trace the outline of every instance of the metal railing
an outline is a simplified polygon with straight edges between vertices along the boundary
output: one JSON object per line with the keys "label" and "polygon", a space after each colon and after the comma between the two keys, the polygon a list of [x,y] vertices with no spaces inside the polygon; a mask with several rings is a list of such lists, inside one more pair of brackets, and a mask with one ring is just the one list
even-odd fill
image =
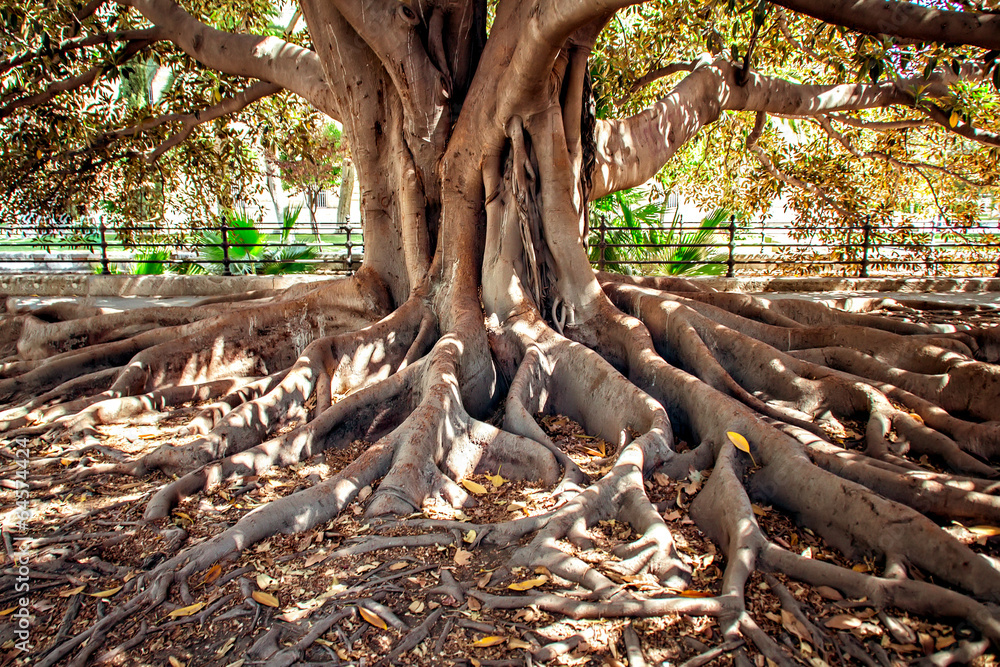
{"label": "metal railing", "polygon": [[760,274],[869,276],[914,275],[924,276],[957,275],[1000,276],[1000,221],[987,221],[964,229],[933,221],[910,224],[877,225],[869,218],[857,224],[826,225],[819,229],[804,229],[791,223],[770,221],[754,222],[739,221],[734,217],[712,231],[707,240],[691,242],[700,223],[638,227],[609,225],[605,219],[597,216],[590,232],[591,257],[597,268],[654,274],[699,272],[727,276]]}
{"label": "metal railing", "polygon": [[[875,225],[868,219],[859,224],[828,225],[820,229],[801,229],[790,223],[728,220],[700,243],[683,238],[697,230],[697,223],[640,228],[647,234],[634,234],[636,228],[611,225],[599,217],[591,231],[590,244],[596,251],[595,265],[601,270],[626,268],[638,273],[689,273],[698,271],[727,276],[762,274],[871,276],[876,275],[972,275],[1000,277],[1000,223],[994,221],[961,230],[931,222],[897,226]],[[89,224],[51,222],[31,228],[0,224],[0,272],[155,273],[158,265],[166,272],[205,272],[227,275],[280,271],[279,266],[296,265],[296,269],[353,271],[361,261],[364,241],[359,224],[316,222],[320,236],[314,236],[312,223],[300,223],[283,242],[281,223],[257,223],[252,230],[227,224],[195,230],[138,225],[112,230],[103,223]],[[621,240],[626,231],[630,240]]]}
{"label": "metal railing", "polygon": [[344,222],[300,223],[285,236],[281,223],[260,222],[248,227],[223,223],[215,227],[185,229],[148,225],[133,225],[112,230],[102,221],[93,224],[50,221],[31,230],[22,225],[0,225],[0,272],[119,273],[213,273],[223,275],[301,271],[334,270],[351,273],[360,263],[365,246],[360,225]]}

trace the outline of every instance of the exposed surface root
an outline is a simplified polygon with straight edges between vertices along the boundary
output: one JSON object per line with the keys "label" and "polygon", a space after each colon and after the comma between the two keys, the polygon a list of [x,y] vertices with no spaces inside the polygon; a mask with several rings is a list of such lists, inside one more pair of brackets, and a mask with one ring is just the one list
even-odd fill
{"label": "exposed surface root", "polygon": [[[565,321],[565,337],[529,308],[489,322],[489,335],[461,308],[441,317],[441,306],[422,291],[390,313],[383,299],[368,299],[365,315],[331,316],[343,297],[305,289],[294,295],[263,294],[232,303],[238,319],[226,314],[109,339],[94,336],[31,367],[8,365],[7,393],[21,400],[1,415],[5,440],[29,435],[35,463],[51,484],[119,483],[121,473],[143,489],[127,529],[45,533],[31,543],[40,573],[86,567],[102,578],[138,571],[86,627],[76,621],[84,604],[78,595],[61,603],[51,642],[37,654],[39,665],[125,660],[154,638],[186,623],[219,624],[253,619],[254,632],[238,640],[241,653],[268,666],[315,662],[334,645],[349,653],[376,617],[387,625],[386,661],[423,653],[462,629],[501,635],[532,613],[579,619],[705,617],[715,632],[711,645],[694,639],[683,651],[692,665],[731,656],[738,665],[764,659],[788,666],[811,655],[878,665],[863,634],[839,632],[787,582],[797,580],[872,607],[888,637],[904,646],[910,636],[898,613],[961,620],[972,633],[929,652],[925,664],[951,664],[979,656],[1000,642],[1000,568],[973,531],[1000,524],[997,471],[989,461],[1000,445],[993,398],[1000,390],[996,367],[972,358],[989,336],[956,326],[901,323],[871,311],[900,310],[900,303],[782,305],[732,295],[692,293],[684,282],[607,279],[602,287],[612,300]],[[444,550],[452,564],[420,589],[437,606],[421,617],[394,596],[438,565],[419,562],[373,569],[277,624],[267,620],[246,559],[287,535],[308,536],[296,553],[310,567],[333,567],[379,551]],[[156,549],[128,568],[114,564],[112,549],[145,530],[155,536]],[[547,637],[535,627],[523,650],[536,661],[577,647],[572,635]],[[822,560],[784,538],[767,513],[792,518],[826,550]],[[637,664],[650,664],[645,625],[620,626],[621,651]],[[55,328],[82,314],[84,321],[59,332],[94,331],[107,315],[59,308],[44,315]],[[114,433],[143,424],[161,425],[166,434],[150,445]],[[191,515],[234,511],[239,501],[263,496],[252,511],[200,524]],[[572,419],[582,428],[577,449],[568,447],[551,425]],[[757,589],[770,591],[781,620],[776,627],[754,602]],[[688,530],[713,541],[711,559],[692,551]],[[491,494],[516,492],[542,500],[529,512],[526,501],[494,502]],[[340,528],[356,517],[377,534],[355,539]],[[328,477],[293,473],[332,459],[340,462]],[[298,481],[276,495],[269,478],[290,474]],[[489,623],[454,614],[453,608],[489,613]],[[26,326],[31,349],[40,349],[37,323]],[[237,340],[252,319],[253,340]],[[189,615],[168,614],[204,602]]]}

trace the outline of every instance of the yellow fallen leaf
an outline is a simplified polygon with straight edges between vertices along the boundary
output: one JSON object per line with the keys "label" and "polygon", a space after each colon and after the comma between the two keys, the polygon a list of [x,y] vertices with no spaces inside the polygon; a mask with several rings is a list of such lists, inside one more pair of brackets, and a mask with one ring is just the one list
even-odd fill
{"label": "yellow fallen leaf", "polygon": [[679,597],[694,598],[702,598],[713,597],[713,593],[711,591],[691,590],[684,590],[679,593]]}
{"label": "yellow fallen leaf", "polygon": [[505,642],[507,638],[502,636],[487,636],[473,642],[472,647],[490,647]]}
{"label": "yellow fallen leaf", "polygon": [[386,622],[373,612],[363,607],[358,606],[358,609],[363,619],[370,624],[381,629],[386,630],[387,626]]}
{"label": "yellow fallen leaf", "polygon": [[595,457],[604,457],[604,455],[601,451],[588,447],[582,447],[582,451],[590,456]]}
{"label": "yellow fallen leaf", "polygon": [[173,656],[169,656],[168,661],[171,667],[185,667],[185,663]]}
{"label": "yellow fallen leaf", "polygon": [[268,593],[261,591],[254,591],[252,594],[252,598],[260,604],[276,608],[280,606],[279,600],[274,596]]}
{"label": "yellow fallen leaf", "polygon": [[190,524],[194,524],[194,520],[187,514],[181,511],[175,511],[174,514],[176,517]]}
{"label": "yellow fallen leaf", "polygon": [[750,449],[750,444],[744,436],[736,432],[728,431],[727,435],[729,439],[736,448],[749,454],[754,465],[756,466],[756,463]]}
{"label": "yellow fallen leaf", "polygon": [[479,495],[486,494],[488,490],[484,486],[476,482],[471,480],[463,479],[461,483],[467,490],[474,494]]}
{"label": "yellow fallen leaf", "polygon": [[206,606],[206,602],[200,602],[174,610],[166,616],[174,618],[179,617],[185,617],[190,616],[196,613]]}
{"label": "yellow fallen leaf", "polygon": [[258,573],[256,577],[256,583],[259,589],[267,589],[279,582],[265,573]]}
{"label": "yellow fallen leaf", "polygon": [[81,586],[59,593],[60,597],[70,597],[77,594],[82,593],[86,588],[85,584]]}
{"label": "yellow fallen leaf", "polygon": [[36,157],[37,159],[41,159],[43,157],[43,153],[41,149],[36,149]]}
{"label": "yellow fallen leaf", "polygon": [[762,507],[756,504],[752,504],[752,510],[755,515],[762,516],[766,516],[766,510]]}
{"label": "yellow fallen leaf", "polygon": [[10,614],[18,608],[16,607],[10,607],[1,611],[0,612],[0,617],[2,617]]}
{"label": "yellow fallen leaf", "polygon": [[64,466],[68,466],[73,464],[75,460],[68,458],[61,458],[60,460],[60,464]]}
{"label": "yellow fallen leaf", "polygon": [[96,593],[90,594],[92,597],[103,598],[111,597],[121,590],[124,586],[119,586],[114,588],[101,591]]}
{"label": "yellow fallen leaf", "polygon": [[542,576],[530,579],[520,582],[508,585],[508,589],[519,591],[524,591],[545,584],[549,579],[545,576]]}
{"label": "yellow fallen leaf", "polygon": [[463,535],[463,542],[472,544],[476,538],[477,532],[471,529],[464,534]]}
{"label": "yellow fallen leaf", "polygon": [[491,482],[494,487],[497,488],[501,487],[507,480],[500,475],[499,472],[495,475],[487,475]]}
{"label": "yellow fallen leaf", "polygon": [[968,528],[969,531],[979,536],[994,537],[1000,535],[1000,527],[985,525],[980,525]]}
{"label": "yellow fallen leaf", "polygon": [[516,638],[509,638],[508,641],[508,648],[513,649],[526,649],[530,650],[533,646],[529,643]]}
{"label": "yellow fallen leaf", "polygon": [[960,120],[960,117],[957,111],[953,111],[949,118],[949,125],[951,128],[955,128]]}

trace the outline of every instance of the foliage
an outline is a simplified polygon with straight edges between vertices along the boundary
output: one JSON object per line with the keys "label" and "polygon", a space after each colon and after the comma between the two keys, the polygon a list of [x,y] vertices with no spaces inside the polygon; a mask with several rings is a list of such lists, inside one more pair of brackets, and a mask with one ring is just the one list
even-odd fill
{"label": "foliage", "polygon": [[715,275],[723,270],[720,251],[705,246],[712,242],[715,232],[730,217],[726,209],[718,209],[703,219],[696,230],[685,233],[679,216],[675,214],[668,228],[663,226],[662,219],[667,209],[666,201],[649,201],[649,192],[638,187],[609,195],[593,202],[591,210],[591,226],[588,244],[590,261],[597,267],[600,263],[600,232],[598,220],[602,220],[607,230],[604,234],[604,270],[620,273],[660,273],[668,275]]}
{"label": "foliage", "polygon": [[270,275],[307,272],[312,269],[309,261],[317,257],[316,247],[300,244],[289,244],[290,234],[300,213],[300,207],[284,209],[279,246],[267,245],[269,235],[259,230],[255,220],[244,211],[226,211],[219,217],[219,226],[226,228],[226,239],[222,235],[222,231],[205,231],[197,235],[194,243],[198,251],[198,259],[178,268],[181,273],[202,273],[223,274],[225,269],[225,258],[224,241],[228,245],[229,269],[233,275]]}

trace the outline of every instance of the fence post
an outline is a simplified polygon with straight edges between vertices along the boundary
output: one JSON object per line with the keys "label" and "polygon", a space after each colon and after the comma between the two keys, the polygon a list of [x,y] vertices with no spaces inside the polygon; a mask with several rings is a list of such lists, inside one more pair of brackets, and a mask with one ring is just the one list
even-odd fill
{"label": "fence post", "polygon": [[342,227],[346,233],[346,250],[347,270],[349,274],[352,273],[353,253],[352,232],[349,217],[348,215],[345,220],[345,224]]}
{"label": "fence post", "polygon": [[871,238],[871,217],[866,215],[863,225],[863,235],[862,256],[859,277],[864,278],[869,278],[868,266],[869,262],[869,253]]}
{"label": "fence post", "polygon": [[735,216],[731,214],[729,225],[728,234],[729,232],[728,247],[727,270],[726,277],[730,278],[735,277],[735,257],[734,259],[735,243],[736,227]]}
{"label": "fence post", "polygon": [[607,245],[606,242],[606,223],[604,214],[599,212],[598,217],[599,222],[598,235],[598,248],[599,252],[598,257],[598,270],[603,271],[605,268],[605,253]]}
{"label": "fence post", "polygon": [[223,221],[221,228],[221,232],[223,256],[223,275],[228,276],[232,276],[230,265],[229,247],[227,230],[228,232],[228,226],[226,221]]}
{"label": "fence post", "polygon": [[108,256],[108,248],[106,236],[106,227],[105,222],[101,219],[100,226],[100,233],[102,265],[102,274],[106,275],[110,274],[110,270]]}

